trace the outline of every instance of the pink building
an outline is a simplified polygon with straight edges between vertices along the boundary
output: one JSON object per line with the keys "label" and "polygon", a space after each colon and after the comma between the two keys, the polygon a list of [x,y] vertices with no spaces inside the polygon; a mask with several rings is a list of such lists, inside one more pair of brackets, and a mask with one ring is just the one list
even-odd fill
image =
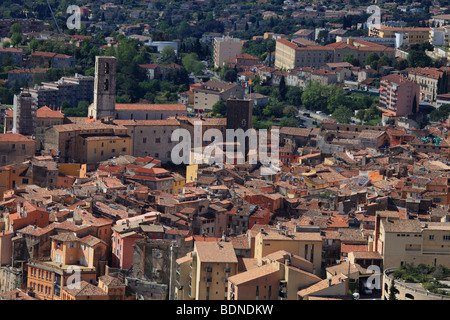
{"label": "pink building", "polygon": [[143,239],[144,237],[134,231],[128,232],[122,232],[115,227],[113,227],[112,242],[112,267],[119,268],[127,270],[131,267],[133,259],[133,245],[137,239]]}
{"label": "pink building", "polygon": [[392,74],[382,78],[380,84],[380,96],[378,108],[388,117],[396,117],[405,116],[417,112],[419,107],[419,101],[420,87],[418,83],[406,77],[399,74]]}

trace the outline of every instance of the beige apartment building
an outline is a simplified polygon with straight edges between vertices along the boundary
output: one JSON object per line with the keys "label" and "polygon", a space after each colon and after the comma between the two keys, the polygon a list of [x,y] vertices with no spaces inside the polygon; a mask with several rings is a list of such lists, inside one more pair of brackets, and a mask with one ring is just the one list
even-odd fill
{"label": "beige apartment building", "polygon": [[380,254],[383,258],[383,265],[384,269],[395,268],[407,263],[432,265],[443,265],[450,268],[450,227],[448,223],[434,222],[422,222],[418,220],[401,220],[391,215],[387,215],[381,218],[379,214],[375,229],[374,250]]}
{"label": "beige apartment building", "polygon": [[224,36],[220,38],[218,37],[214,39],[214,50],[213,54],[214,60],[214,64],[215,68],[222,67],[225,61],[231,59],[235,59],[237,55],[242,54],[242,48],[243,44],[241,40],[237,38],[227,37],[229,36]]}
{"label": "beige apartment building", "polygon": [[189,300],[227,300],[228,283],[227,285],[228,278],[238,273],[238,261],[232,243],[223,241],[196,241],[194,245],[194,250],[185,257],[176,260],[177,266],[176,278],[179,285],[176,289],[175,294],[178,300],[186,299]]}
{"label": "beige apartment building", "polygon": [[225,102],[230,98],[244,99],[244,87],[238,84],[215,80],[210,80],[197,87],[192,89],[194,93],[194,110],[204,110],[211,111],[215,103],[221,100]]}
{"label": "beige apartment building", "polygon": [[35,155],[35,141],[30,137],[25,136],[20,134],[8,133],[0,134],[0,166],[24,162]]}
{"label": "beige apartment building", "polygon": [[321,272],[322,254],[322,238],[319,232],[289,232],[286,230],[269,230],[261,229],[255,237],[255,257],[259,265],[261,265],[263,258],[279,250],[284,250],[300,257],[312,263],[313,267],[312,273],[319,276]]}
{"label": "beige apartment building", "polygon": [[328,63],[334,63],[343,62],[343,59],[349,54],[353,54],[354,57],[358,59],[361,65],[364,65],[368,55],[373,52],[377,53],[379,56],[386,55],[393,58],[395,55],[395,49],[376,44],[361,40],[356,40],[348,39],[347,42],[337,42],[324,46],[318,45],[300,46],[286,39],[281,39],[276,42],[275,65],[276,69],[291,70],[298,67],[306,67],[319,68]]}
{"label": "beige apartment building", "polygon": [[[420,85],[420,100],[431,101],[435,101],[437,97],[438,91],[439,79],[442,78],[447,77],[447,70],[440,68],[436,68],[428,67],[422,68],[418,67],[416,68],[410,68],[406,70],[409,79],[413,80]],[[445,93],[448,91],[448,87],[447,90]]]}
{"label": "beige apartment building", "polygon": [[372,36],[382,38],[391,38],[400,37],[399,44],[412,45],[425,43],[425,42],[429,41],[431,28],[417,27],[389,27],[383,26],[379,28],[374,28],[374,27],[369,30],[369,36]]}
{"label": "beige apartment building", "polygon": [[246,264],[248,269],[228,279],[228,300],[296,300],[298,290],[302,288],[306,288],[323,280],[312,272],[314,268],[312,263],[298,256],[284,250],[280,250],[269,255],[262,259],[263,264],[252,267],[252,264]]}

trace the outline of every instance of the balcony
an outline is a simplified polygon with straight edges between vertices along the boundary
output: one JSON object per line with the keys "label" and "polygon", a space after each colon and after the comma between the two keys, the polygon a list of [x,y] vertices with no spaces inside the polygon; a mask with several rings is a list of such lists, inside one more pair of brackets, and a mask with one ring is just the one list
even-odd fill
{"label": "balcony", "polygon": [[208,268],[207,266],[205,270],[207,271],[205,272],[211,273],[212,271],[212,267],[208,266]]}
{"label": "balcony", "polygon": [[205,281],[208,283],[211,283],[212,281],[212,277],[205,277]]}
{"label": "balcony", "polygon": [[224,270],[225,273],[230,273],[231,272],[231,268],[230,267],[226,267]]}

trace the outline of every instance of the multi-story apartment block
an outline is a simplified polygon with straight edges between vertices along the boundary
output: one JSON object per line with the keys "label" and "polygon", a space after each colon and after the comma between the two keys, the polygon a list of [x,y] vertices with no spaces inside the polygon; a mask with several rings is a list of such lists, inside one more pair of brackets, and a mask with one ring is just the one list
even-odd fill
{"label": "multi-story apartment block", "polygon": [[445,82],[445,78],[449,78],[449,74],[446,67],[438,68],[428,67],[422,68],[418,67],[416,68],[409,68],[404,71],[407,75],[409,79],[413,80],[420,85],[420,100],[431,101],[435,101],[438,93],[447,93],[449,88],[448,81],[447,82],[447,86],[443,92],[439,92],[440,80]]}
{"label": "multi-story apartment block", "polygon": [[4,59],[8,56],[12,59],[11,60],[12,65],[16,66],[20,66],[22,65],[23,55],[23,49],[9,48],[0,48],[0,63],[3,64],[5,63]]}
{"label": "multi-story apartment block", "polygon": [[411,27],[389,27],[383,26],[379,28],[372,27],[369,31],[369,35],[371,36],[383,38],[396,38],[396,47],[403,45],[409,46],[417,44],[421,44],[429,41],[430,37],[430,32],[431,28]]}
{"label": "multi-story apartment block", "polygon": [[30,63],[38,67],[41,66],[47,68],[71,68],[75,67],[75,58],[72,56],[50,52],[46,52],[34,51],[31,55]]}
{"label": "multi-story apartment block", "polygon": [[275,68],[289,70],[299,67],[310,67],[319,68],[328,63],[333,63],[342,62],[345,56],[352,53],[355,58],[359,60],[361,65],[364,65],[367,57],[370,53],[375,52],[380,56],[385,55],[391,57],[395,57],[395,49],[372,43],[365,41],[349,39],[345,42],[337,42],[324,46],[317,45],[305,46],[300,46],[285,39],[279,39],[276,44]]}
{"label": "multi-story apartment block", "polygon": [[239,39],[226,36],[222,36],[224,37],[214,39],[214,51],[213,55],[214,59],[214,64],[215,68],[222,67],[224,62],[227,60],[236,58],[237,55],[241,54],[242,50],[242,41]]}
{"label": "multi-story apartment block", "polygon": [[8,86],[12,86],[15,82],[23,87],[30,87],[33,82],[37,82],[43,79],[45,74],[49,70],[46,68],[27,69],[18,69],[12,70],[8,72]]}
{"label": "multi-story apartment block", "polygon": [[41,32],[45,30],[46,25],[42,20],[32,19],[1,19],[0,22],[0,36],[3,37],[7,37],[10,31],[11,26],[16,23],[20,24],[20,25],[22,29],[22,33],[37,32]]}
{"label": "multi-story apartment block", "polygon": [[395,117],[404,116],[418,112],[419,104],[419,95],[420,89],[418,83],[410,79],[399,74],[392,74],[382,78],[380,85],[380,97],[378,107],[383,112]]}
{"label": "multi-story apartment block", "polygon": [[404,220],[393,217],[380,215],[377,214],[374,242],[374,251],[379,253],[383,258],[383,263],[384,269],[396,268],[407,263],[433,265],[435,266],[439,265],[450,266],[450,228],[447,223],[435,222],[422,222],[419,220]]}
{"label": "multi-story apartment block", "polygon": [[313,268],[312,273],[320,276],[322,259],[322,238],[319,232],[296,232],[285,230],[279,230],[261,229],[255,237],[255,257],[261,266],[263,258],[264,257],[279,250],[285,250],[306,260],[312,263]]}
{"label": "multi-story apartment block", "polygon": [[221,100],[225,102],[230,98],[244,99],[244,88],[240,85],[235,83],[231,83],[215,80],[210,80],[197,87],[193,88],[192,90],[194,93],[194,106],[195,110],[212,110],[215,103]]}
{"label": "multi-story apartment block", "polygon": [[76,74],[72,77],[63,77],[59,80],[55,82],[44,82],[29,89],[30,93],[36,101],[38,109],[44,106],[53,107],[60,107],[65,100],[70,103],[72,107],[76,107],[80,101],[86,101],[91,102],[93,99],[94,77]]}
{"label": "multi-story apartment block", "polygon": [[228,296],[228,278],[238,273],[238,261],[232,243],[223,241],[216,242],[214,241],[196,241],[194,244],[194,250],[185,257],[177,260],[177,280],[180,286],[177,287],[175,294],[178,300],[226,300]]}

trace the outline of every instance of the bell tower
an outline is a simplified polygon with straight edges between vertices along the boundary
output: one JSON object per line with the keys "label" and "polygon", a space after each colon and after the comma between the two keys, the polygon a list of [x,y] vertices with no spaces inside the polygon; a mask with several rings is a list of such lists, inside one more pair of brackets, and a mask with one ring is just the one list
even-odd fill
{"label": "bell tower", "polygon": [[116,81],[116,58],[112,56],[97,56],[96,55],[94,88],[94,102],[90,105],[88,116],[97,119],[109,117],[115,118]]}

